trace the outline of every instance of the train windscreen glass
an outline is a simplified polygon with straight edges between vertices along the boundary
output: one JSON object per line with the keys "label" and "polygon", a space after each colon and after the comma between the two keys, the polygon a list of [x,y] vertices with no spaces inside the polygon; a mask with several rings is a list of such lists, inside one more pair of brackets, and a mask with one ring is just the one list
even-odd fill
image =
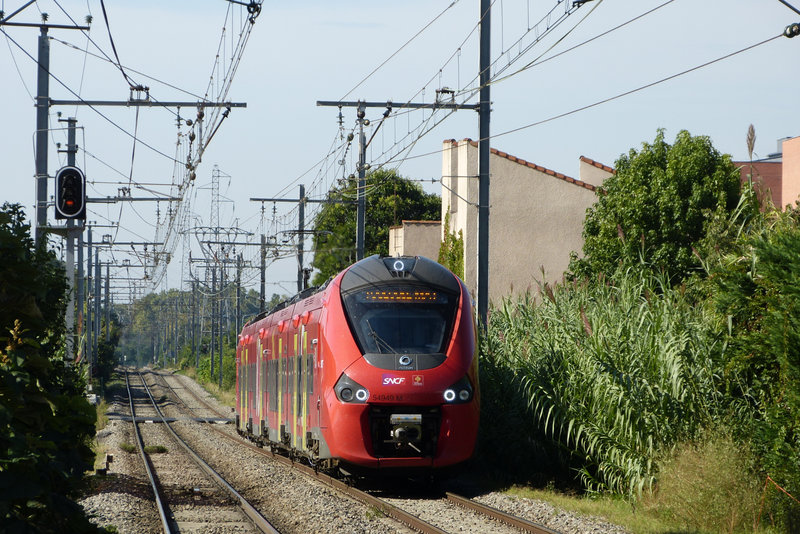
{"label": "train windscreen glass", "polygon": [[363,353],[416,354],[428,354],[444,352],[453,323],[459,296],[435,289],[406,285],[374,286],[353,291],[343,296],[345,308]]}

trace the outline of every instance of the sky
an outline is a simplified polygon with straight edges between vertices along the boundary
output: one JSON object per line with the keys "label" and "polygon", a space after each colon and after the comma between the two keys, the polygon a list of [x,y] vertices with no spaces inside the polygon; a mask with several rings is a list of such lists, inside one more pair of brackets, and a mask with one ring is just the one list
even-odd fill
{"label": "sky", "polygon": [[[265,2],[253,25],[246,21],[246,8],[221,0],[106,2],[107,25],[99,1],[38,0],[11,20],[36,23],[47,12],[49,24],[83,23],[86,14],[93,17],[90,32],[52,28],[50,95],[55,100],[128,100],[130,84],[111,60],[115,58],[109,35],[128,79],[149,87],[152,100],[196,102],[211,87],[215,94],[233,57],[242,27],[252,27],[225,100],[247,105],[233,109],[210,140],[191,184],[181,189],[183,224],[173,226],[177,237],[170,265],[154,290],[183,286],[192,276],[204,278],[200,263],[187,260],[203,257],[197,237],[216,220],[239,245],[224,252],[258,267],[257,246],[262,233],[276,238],[267,270],[267,295],[294,293],[297,261],[287,250],[296,240],[297,203],[252,203],[251,197],[297,199],[301,183],[310,199],[319,199],[342,178],[356,172],[357,144],[347,147],[346,135],[355,128],[356,110],[343,107],[341,128],[336,107],[317,107],[317,100],[353,100],[431,103],[440,88],[455,89],[460,102],[472,93],[478,68],[479,0],[337,1]],[[800,38],[781,37],[719,61],[715,60],[778,36],[800,16],[778,0],[593,0],[573,10],[571,2],[548,0],[494,0],[492,8],[492,147],[576,178],[581,155],[611,166],[620,155],[653,140],[662,127],[670,143],[680,130],[710,137],[717,150],[747,161],[746,133],[751,123],[756,130],[755,159],[777,152],[779,138],[800,136],[800,68]],[[169,196],[183,180],[190,119],[196,119],[196,109],[182,107],[180,137],[176,109],[119,107],[55,106],[50,108],[49,175],[65,164],[66,132],[59,118],[76,117],[79,126],[77,164],[87,174],[89,198],[112,196],[129,186],[133,197]],[[3,163],[0,200],[24,204],[30,220],[34,217],[36,51],[39,29],[0,25],[0,89],[5,107],[0,128],[0,157]],[[476,112],[393,112],[376,131],[384,109],[369,109],[367,161],[375,168],[383,165],[419,182],[427,192],[440,193],[442,140],[479,137]],[[154,241],[165,237],[169,202],[92,203],[88,214],[95,236],[110,234],[116,242]],[[117,246],[101,260],[136,265],[147,261],[141,246]],[[0,0],[0,9],[7,15],[26,4],[21,0]],[[246,268],[243,277],[247,286],[258,289],[258,269]],[[112,270],[118,278],[142,278],[142,268]],[[212,177],[219,175],[218,217],[212,210]],[[126,300],[131,282],[120,280],[114,300]],[[305,226],[313,228],[313,208],[309,207]],[[638,19],[595,39],[589,40],[641,15]],[[59,238],[51,244],[64,254]],[[714,62],[674,78],[669,77]]]}

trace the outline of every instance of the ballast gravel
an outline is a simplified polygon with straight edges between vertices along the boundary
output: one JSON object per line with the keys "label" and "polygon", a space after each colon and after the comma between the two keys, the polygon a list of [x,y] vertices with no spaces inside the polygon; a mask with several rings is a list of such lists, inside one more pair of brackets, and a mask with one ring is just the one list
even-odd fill
{"label": "ballast gravel", "polygon": [[[172,426],[193,448],[263,514],[280,532],[287,534],[316,532],[337,533],[403,533],[414,532],[403,525],[321,483],[210,431],[206,423],[197,423],[183,419]],[[106,476],[94,478],[91,492],[79,502],[98,525],[115,527],[120,534],[161,532],[160,523],[144,469],[136,451],[126,452],[134,442],[132,423],[120,420],[112,420],[97,436],[98,445],[114,456]],[[500,493],[486,493],[474,498],[479,502],[543,525],[562,534],[626,534],[626,530],[601,519],[563,512],[543,501],[514,497]],[[496,521],[477,518],[443,499],[407,499],[401,507],[417,516],[432,519],[430,522],[449,532],[476,532],[498,534],[518,531]],[[230,407],[223,406],[187,377],[180,377],[180,384],[191,389],[224,413],[232,414]],[[178,404],[168,403],[165,415],[185,418],[184,407]],[[109,406],[109,413],[128,414],[126,399],[120,399]],[[196,509],[198,521],[208,512],[199,502]],[[192,509],[191,505],[181,512],[182,522],[191,517]],[[165,387],[153,396],[172,395]],[[224,425],[226,432],[233,432],[232,425]],[[175,379],[169,381],[175,387]]]}

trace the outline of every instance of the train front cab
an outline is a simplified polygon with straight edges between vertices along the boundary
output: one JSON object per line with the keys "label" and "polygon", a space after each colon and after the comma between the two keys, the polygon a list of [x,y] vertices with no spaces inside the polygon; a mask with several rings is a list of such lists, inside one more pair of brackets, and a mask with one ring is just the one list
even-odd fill
{"label": "train front cab", "polygon": [[336,372],[336,383],[325,393],[329,415],[327,439],[333,454],[352,467],[406,470],[414,468],[440,468],[462,463],[472,456],[477,435],[479,415],[479,397],[475,329],[469,297],[462,282],[438,264],[424,258],[381,258],[373,257],[355,265],[341,280],[341,300],[331,303],[327,313],[345,316],[351,333],[349,346],[340,335],[336,337],[342,345],[329,347],[334,354],[357,354]]}

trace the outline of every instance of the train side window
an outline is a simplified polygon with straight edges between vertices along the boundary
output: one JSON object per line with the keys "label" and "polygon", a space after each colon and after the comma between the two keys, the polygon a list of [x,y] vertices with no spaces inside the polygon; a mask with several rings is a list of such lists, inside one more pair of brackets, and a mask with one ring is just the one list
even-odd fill
{"label": "train side window", "polygon": [[296,380],[297,414],[299,415],[302,411],[303,381],[301,356],[297,355],[294,359],[295,360],[296,376]]}
{"label": "train side window", "polygon": [[270,360],[267,365],[268,369],[268,390],[269,410],[273,412],[277,411],[277,383],[276,360]]}
{"label": "train side window", "polygon": [[311,352],[307,356],[307,368],[308,372],[307,377],[307,389],[309,398],[313,395],[314,391],[314,356]]}

